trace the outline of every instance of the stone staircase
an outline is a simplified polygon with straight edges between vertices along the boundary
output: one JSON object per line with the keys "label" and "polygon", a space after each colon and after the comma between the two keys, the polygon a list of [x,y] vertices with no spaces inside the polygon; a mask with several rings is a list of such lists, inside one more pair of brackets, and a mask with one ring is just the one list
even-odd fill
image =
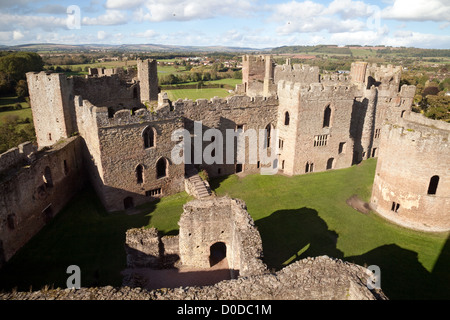
{"label": "stone staircase", "polygon": [[213,196],[213,194],[209,185],[207,182],[202,180],[198,174],[198,171],[194,167],[186,168],[185,187],[186,191],[198,199],[205,199],[209,198]]}

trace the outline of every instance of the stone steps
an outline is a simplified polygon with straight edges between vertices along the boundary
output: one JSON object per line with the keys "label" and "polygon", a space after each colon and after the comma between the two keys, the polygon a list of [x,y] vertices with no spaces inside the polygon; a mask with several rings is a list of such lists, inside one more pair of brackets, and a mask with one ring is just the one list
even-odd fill
{"label": "stone steps", "polygon": [[190,177],[186,178],[192,186],[193,186],[195,190],[194,194],[196,198],[201,199],[209,198],[214,195],[213,194],[211,190],[207,184],[202,180],[198,174],[197,170],[190,168],[189,176]]}

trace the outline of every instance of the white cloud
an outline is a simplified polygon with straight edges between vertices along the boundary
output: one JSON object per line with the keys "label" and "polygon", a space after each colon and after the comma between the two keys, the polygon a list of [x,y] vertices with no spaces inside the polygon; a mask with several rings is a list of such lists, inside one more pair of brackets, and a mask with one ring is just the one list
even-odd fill
{"label": "white cloud", "polygon": [[225,16],[242,17],[250,15],[257,7],[256,5],[258,0],[210,0],[206,1],[202,0],[167,0],[163,1],[155,0],[146,0],[145,5],[145,10],[141,7],[136,14],[142,19],[155,22],[166,21],[186,21],[200,19],[206,19],[221,16]]}
{"label": "white cloud", "polygon": [[104,6],[108,9],[130,9],[135,8],[145,3],[145,0],[107,0]]}
{"label": "white cloud", "polygon": [[142,32],[141,32],[133,34],[133,36],[140,38],[151,39],[151,38],[155,38],[158,34],[156,31],[149,29]]}
{"label": "white cloud", "polygon": [[[325,31],[332,33],[349,32],[357,32],[374,27],[369,25],[368,21],[374,22],[380,22],[376,15],[380,12],[379,7],[367,4],[361,1],[345,0],[334,0],[327,6],[309,0],[301,2],[293,1],[286,3],[278,4],[273,6],[273,13],[268,21],[283,22],[282,26],[278,27],[277,31],[284,34],[289,33],[305,33]],[[378,23],[376,27],[380,27]]]}
{"label": "white cloud", "polygon": [[101,30],[97,32],[97,37],[99,40],[103,40],[107,37],[107,33],[105,31]]}
{"label": "white cloud", "polygon": [[0,31],[10,31],[20,26],[27,30],[30,30],[36,28],[40,28],[48,31],[53,30],[59,28],[67,28],[67,18],[60,18],[49,16],[37,16],[15,15],[4,13],[5,14],[0,13]]}
{"label": "white cloud", "polygon": [[102,15],[93,18],[91,17],[84,17],[82,20],[82,24],[87,25],[100,25],[104,26],[117,25],[126,24],[128,21],[128,17],[125,12],[118,10],[113,10],[107,9],[105,13]]}
{"label": "white cloud", "polygon": [[382,12],[382,17],[386,19],[406,20],[417,21],[438,21],[436,22],[450,21],[450,2],[447,0],[416,0],[412,1],[408,0],[395,0],[392,6],[386,7]]}
{"label": "white cloud", "polygon": [[13,31],[13,40],[20,40],[24,38],[24,34],[20,31]]}

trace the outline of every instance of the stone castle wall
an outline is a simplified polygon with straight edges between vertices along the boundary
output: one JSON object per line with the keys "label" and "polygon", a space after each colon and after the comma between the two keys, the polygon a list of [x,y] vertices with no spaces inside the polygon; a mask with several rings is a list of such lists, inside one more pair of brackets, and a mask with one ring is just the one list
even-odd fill
{"label": "stone castle wall", "polygon": [[[450,218],[446,209],[450,207],[450,186],[449,182],[450,174],[449,168],[450,158],[449,148],[450,126],[444,122],[427,119],[422,116],[411,113],[406,115],[395,122],[388,123],[383,128],[380,145],[380,150],[371,198],[371,205],[378,213],[391,220],[408,227],[428,231],[445,231],[450,230]],[[435,176],[439,177],[436,192],[429,195],[430,180]]]}
{"label": "stone castle wall", "polygon": [[0,300],[327,300],[388,300],[382,290],[369,290],[366,284],[371,274],[369,270],[357,265],[324,256],[309,258],[295,262],[276,273],[270,273],[223,281],[212,286],[196,287],[189,287],[149,291],[139,288],[122,287],[118,288],[109,287],[72,289],[55,289],[30,292],[18,292],[0,293]]}
{"label": "stone castle wall", "polygon": [[184,205],[182,214],[179,221],[179,245],[181,264],[185,266],[204,268],[210,268],[210,250],[213,245],[219,242],[226,244],[226,256],[233,278],[237,274],[244,276],[265,273],[266,267],[262,260],[263,252],[261,239],[252,219],[246,210],[245,203],[241,200],[223,197],[206,200],[194,200]]}
{"label": "stone castle wall", "polygon": [[74,137],[59,142],[49,149],[44,149],[32,155],[27,162],[23,163],[12,171],[4,171],[1,176],[0,191],[0,265],[9,259],[47,223],[52,219],[84,184],[84,176],[81,152],[81,137]]}

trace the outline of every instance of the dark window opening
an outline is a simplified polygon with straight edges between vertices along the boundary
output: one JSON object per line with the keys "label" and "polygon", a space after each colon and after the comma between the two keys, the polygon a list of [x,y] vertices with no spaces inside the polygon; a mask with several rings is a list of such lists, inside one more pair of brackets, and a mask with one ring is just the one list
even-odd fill
{"label": "dark window opening", "polygon": [[153,127],[148,127],[143,131],[144,147],[145,148],[151,148],[155,146],[155,143],[156,135]]}
{"label": "dark window opening", "polygon": [[284,170],[285,166],[285,160],[282,160],[282,164],[281,169]]}
{"label": "dark window opening", "polygon": [[50,222],[50,221],[53,217],[53,213],[52,206],[50,205],[42,212],[44,221],[46,224]]}
{"label": "dark window opening", "polygon": [[51,141],[52,141],[52,137],[51,133],[48,133],[48,140]]}
{"label": "dark window opening", "polygon": [[341,154],[345,153],[346,149],[345,151],[346,144],[345,142],[341,142],[339,145],[339,148],[338,153]]}
{"label": "dark window opening", "polygon": [[124,209],[126,210],[134,207],[134,201],[132,197],[126,197],[123,201],[124,205]]}
{"label": "dark window opening", "polygon": [[290,117],[288,112],[285,112],[285,119],[284,123],[287,127],[289,125],[290,121]]}
{"label": "dark window opening", "polygon": [[155,189],[151,190],[145,192],[146,196],[158,196],[162,194],[162,189],[160,188],[156,188],[158,189]]}
{"label": "dark window opening", "polygon": [[235,173],[239,173],[242,172],[243,169],[242,164],[238,163],[237,165],[236,163],[235,172]]}
{"label": "dark window opening", "polygon": [[218,168],[218,174],[221,174],[221,168]]}
{"label": "dark window opening", "polygon": [[266,131],[266,148],[269,148],[270,147],[271,131],[271,124],[270,124],[268,125],[267,125],[265,129]]}
{"label": "dark window opening", "polygon": [[257,167],[259,170],[260,166],[260,161],[257,161]]}
{"label": "dark window opening", "polygon": [[222,242],[217,242],[210,247],[210,254],[209,258],[210,264],[211,267],[215,265],[221,261],[226,258],[227,248],[226,249],[226,244]]}
{"label": "dark window opening", "polygon": [[376,155],[377,148],[373,148],[372,151],[372,157],[375,157]]}
{"label": "dark window opening", "polygon": [[69,173],[69,168],[67,162],[67,160],[64,160],[63,162],[65,176],[66,175]]}
{"label": "dark window opening", "polygon": [[7,223],[8,227],[10,230],[14,230],[16,225],[16,218],[15,214],[9,214],[7,217]]}
{"label": "dark window opening", "polygon": [[329,160],[328,158],[326,169],[328,170],[333,169],[334,163],[334,158],[330,158]]}
{"label": "dark window opening", "polygon": [[135,170],[136,178],[138,184],[142,184],[143,182],[143,167],[142,165],[138,165]]}
{"label": "dark window opening", "polygon": [[439,181],[439,176],[435,175],[430,180],[429,186],[428,189],[428,194],[432,195],[436,194],[437,189]]}
{"label": "dark window opening", "polygon": [[162,178],[167,176],[167,160],[164,158],[160,158],[162,159],[159,159],[156,165],[157,177],[157,179]]}
{"label": "dark window opening", "polygon": [[407,110],[403,110],[401,113],[401,118],[403,118],[406,111]]}
{"label": "dark window opening", "polygon": [[400,209],[400,204],[395,202],[392,202],[391,211],[398,213],[399,207]]}
{"label": "dark window opening", "polygon": [[330,126],[331,110],[330,106],[327,106],[324,112],[323,125],[324,128]]}
{"label": "dark window opening", "polygon": [[50,188],[53,187],[53,183],[51,171],[49,167],[47,166],[44,171],[43,180],[46,188]]}

